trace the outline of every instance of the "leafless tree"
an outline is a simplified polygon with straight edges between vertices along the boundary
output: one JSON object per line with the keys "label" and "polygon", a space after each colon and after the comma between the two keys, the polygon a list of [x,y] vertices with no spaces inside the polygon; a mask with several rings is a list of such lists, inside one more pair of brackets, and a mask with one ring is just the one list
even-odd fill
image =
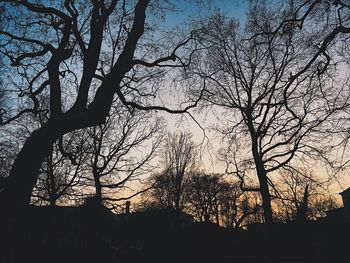
{"label": "leafless tree", "polygon": [[250,193],[242,191],[240,187],[238,182],[226,182],[221,189],[220,198],[220,211],[221,223],[224,227],[233,228],[243,228],[247,226],[252,223],[261,223],[261,214],[262,210],[259,204],[259,199],[256,195],[256,193]]}
{"label": "leafless tree", "polygon": [[222,191],[224,186],[224,182],[220,176],[221,175],[213,174],[196,173],[191,177],[189,187],[189,192],[190,196],[189,199],[190,207],[188,210],[192,212],[196,219],[201,222],[214,222],[220,226],[219,210],[220,202],[220,197],[222,197]]}
{"label": "leafless tree", "polygon": [[161,160],[163,168],[161,172],[153,175],[150,181],[152,187],[145,197],[148,201],[149,205],[157,207],[166,208],[170,207],[179,212],[184,210],[189,201],[189,185],[191,178],[197,169],[198,153],[194,143],[191,138],[192,134],[184,132],[179,133],[169,133],[165,139],[165,143],[163,146],[163,156]]}
{"label": "leafless tree", "polygon": [[20,96],[22,107],[18,107],[18,112],[3,115],[2,125],[6,125],[29,114],[37,114],[42,108],[38,96],[46,96],[48,119],[41,127],[33,131],[23,145],[13,164],[10,174],[1,194],[0,201],[4,207],[15,214],[29,204],[33,188],[36,183],[40,167],[45,157],[49,155],[53,144],[65,134],[74,130],[103,124],[109,113],[114,97],[129,107],[144,110],[163,110],[173,113],[184,113],[197,104],[197,100],[188,101],[176,110],[166,108],[156,99],[164,77],[171,68],[184,67],[189,63],[196,47],[195,34],[179,35],[169,32],[171,38],[164,38],[161,30],[156,33],[162,20],[158,13],[167,2],[143,0],[133,1],[120,1],[114,0],[106,2],[102,0],[84,1],[46,1],[41,3],[25,0],[1,0],[2,19],[6,21],[0,30],[0,53],[6,58],[5,67],[14,69],[8,74],[6,85]]}
{"label": "leafless tree", "polygon": [[0,192],[1,192],[5,183],[6,179],[8,176],[13,160],[15,157],[15,145],[10,141],[11,136],[8,135],[7,131],[1,131],[0,150]]}
{"label": "leafless tree", "polygon": [[[204,21],[203,26],[208,30],[203,30],[202,38],[207,48],[198,58],[196,66],[185,72],[192,75],[190,92],[196,94],[195,86],[206,88],[202,98],[209,105],[219,108],[220,118],[225,125],[217,128],[227,140],[229,146],[225,153],[228,173],[236,175],[242,182],[242,190],[257,191],[261,194],[266,224],[273,223],[273,213],[271,205],[271,188],[275,187],[271,176],[278,170],[292,162],[296,158],[311,159],[316,158],[325,159],[332,146],[333,129],[342,109],[348,106],[348,86],[339,84],[342,80],[336,72],[338,61],[333,51],[334,44],[338,38],[350,32],[348,25],[348,12],[342,13],[344,9],[349,10],[345,3],[337,6],[330,3],[320,3],[320,1],[290,1],[285,3],[281,3],[281,7],[272,7],[260,2],[253,2],[249,10],[245,27],[241,29],[237,21],[218,14]],[[248,176],[257,178],[258,184],[251,188],[246,182]]]}
{"label": "leafless tree", "polygon": [[[12,160],[14,157],[14,153],[13,146],[5,135],[6,131],[2,130],[0,130],[1,137],[0,142],[0,192],[2,191],[5,183],[6,177],[7,179],[12,164]],[[2,116],[4,111],[5,101],[5,93],[4,88],[2,84],[2,80],[1,76],[0,77],[0,124],[2,121]],[[1,68],[2,64],[0,59],[0,75],[1,75]],[[0,13],[1,15],[1,10]],[[0,22],[1,24],[1,19]]]}
{"label": "leafless tree", "polygon": [[83,130],[79,130],[67,134],[60,140],[54,144],[52,150],[45,159],[40,169],[40,173],[38,177],[37,183],[33,190],[31,203],[38,204],[48,204],[51,206],[56,206],[58,202],[69,204],[76,204],[84,198],[84,193],[81,189],[83,186],[83,180],[85,173],[84,169],[88,159],[89,146],[87,132]]}
{"label": "leafless tree", "polygon": [[289,221],[294,220],[299,221],[303,221],[315,219],[325,216],[327,211],[337,207],[337,203],[333,196],[328,193],[327,188],[328,184],[327,180],[321,180],[312,174],[313,173],[304,169],[295,169],[293,170],[289,169],[282,172],[281,178],[277,188],[279,192],[275,194],[275,198],[274,202],[276,207],[278,218],[283,221]]}
{"label": "leafless tree", "polygon": [[[120,104],[113,107],[105,123],[89,129],[92,144],[89,161],[87,165],[88,173],[92,174],[95,193],[95,198],[98,203],[102,202],[112,207],[118,201],[127,199],[128,197],[120,197],[126,189],[130,189],[129,185],[143,179],[156,168],[156,164],[152,162],[158,154],[157,150],[162,141],[162,120],[152,116],[149,112],[141,112],[137,110],[131,110]],[[131,198],[145,190],[143,189],[128,194]]]}
{"label": "leafless tree", "polygon": [[[5,178],[8,177],[13,157],[14,159],[15,152],[13,143],[11,143],[11,139],[9,139],[8,132],[7,130],[2,129],[1,131],[0,129],[1,134],[0,145],[0,189],[1,192],[5,181]],[[2,121],[2,116],[6,111],[6,95],[5,88],[3,84],[2,77],[3,72],[2,71],[3,66],[2,59],[0,59],[0,124]],[[2,9],[0,9],[0,14],[2,13]],[[0,24],[3,22],[0,18]]]}

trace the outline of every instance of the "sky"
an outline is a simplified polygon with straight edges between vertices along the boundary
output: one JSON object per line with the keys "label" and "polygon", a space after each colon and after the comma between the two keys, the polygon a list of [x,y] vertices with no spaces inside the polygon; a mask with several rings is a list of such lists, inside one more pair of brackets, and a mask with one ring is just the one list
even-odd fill
{"label": "sky", "polygon": [[[165,18],[165,23],[171,25],[180,25],[183,23],[188,23],[189,18],[205,17],[212,14],[216,11],[220,11],[229,16],[234,17],[242,23],[245,21],[245,15],[248,4],[248,0],[180,0],[175,3],[181,12],[168,12]],[[193,114],[195,121],[189,115],[175,116],[170,114],[164,113],[164,117],[168,120],[169,129],[190,130],[193,134],[193,140],[199,145],[205,145],[205,148],[211,148],[212,152],[210,149],[206,149],[206,152],[203,156],[203,166],[210,172],[221,170],[215,163],[215,151],[217,151],[221,140],[214,139],[213,131],[206,130],[205,135],[202,129],[217,121],[214,117],[203,114]],[[210,138],[210,145],[208,142],[206,136]],[[214,143],[216,147],[214,151],[213,146]]]}
{"label": "sky", "polygon": [[[189,21],[188,18],[205,17],[210,14],[215,12],[217,10],[222,12],[229,16],[236,17],[243,25],[245,17],[245,13],[248,5],[248,0],[190,0],[177,0],[179,1],[174,1],[181,12],[165,14],[165,23],[169,25],[181,24]],[[219,167],[216,162],[216,152],[219,148],[221,142],[217,135],[211,131],[207,130],[206,134],[210,140],[206,139],[200,126],[192,119],[188,116],[184,115],[176,115],[176,116],[164,113],[164,117],[168,120],[170,129],[169,130],[176,128],[180,130],[186,129],[191,131],[194,136],[194,141],[200,145],[202,141],[205,148],[202,160],[204,166],[208,172],[214,172],[212,171],[220,172]],[[196,121],[200,123],[205,127],[209,126],[210,122],[214,121],[214,117],[207,117],[203,114],[194,114]]]}
{"label": "sky", "polygon": [[[202,128],[206,128],[215,120],[213,116],[206,117],[204,114],[193,114],[196,120],[196,122],[188,116],[176,116],[165,113],[163,116],[168,120],[169,130],[172,131],[173,129],[184,130],[188,130],[192,132],[194,141],[199,145],[201,145],[203,151],[202,160],[202,164],[208,172],[223,172],[223,167],[217,162],[216,158],[217,152],[220,147],[221,141],[218,135],[207,128],[204,135]],[[237,18],[244,25],[245,15],[249,1],[239,0],[227,0],[197,1],[181,0],[177,2],[179,9],[184,10],[180,13],[170,13],[165,19],[166,23],[177,25],[183,23],[187,22],[188,18],[205,17],[217,10],[222,12],[229,16]],[[339,184],[335,184],[330,191],[335,194],[343,190],[340,184],[343,184],[343,188],[350,186],[350,180],[346,179],[345,182],[341,178]],[[198,8],[198,1],[205,5]],[[322,174],[325,172],[316,170],[316,174]],[[201,127],[197,124],[199,123],[203,126]]]}
{"label": "sky", "polygon": [[170,13],[166,19],[166,23],[176,23],[181,22],[186,20],[190,17],[205,16],[216,11],[217,10],[225,13],[226,15],[234,17],[238,19],[243,22],[244,20],[246,10],[248,3],[246,0],[205,0],[199,1],[201,0],[194,1],[184,0],[180,0],[176,3],[180,10],[183,10],[179,13]]}

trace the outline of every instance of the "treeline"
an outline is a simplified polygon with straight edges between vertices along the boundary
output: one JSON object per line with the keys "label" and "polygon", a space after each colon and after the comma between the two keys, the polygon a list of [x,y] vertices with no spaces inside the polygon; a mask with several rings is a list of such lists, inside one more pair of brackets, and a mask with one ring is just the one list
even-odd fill
{"label": "treeline", "polygon": [[[1,87],[0,96],[1,152],[0,209],[5,210],[9,220],[20,217],[21,212],[30,204],[73,205],[81,203],[88,195],[111,209],[118,209],[124,201],[141,194],[143,207],[172,207],[176,210],[190,213],[199,221],[208,221],[231,227],[242,227],[255,220],[269,224],[279,220],[302,220],[318,218],[337,205],[327,189],[348,169],[349,109],[349,59],[350,7],[345,1],[284,1],[273,5],[263,1],[251,1],[248,6],[244,26],[238,20],[218,11],[203,17],[193,17],[180,27],[174,27],[164,22],[168,14],[179,11],[171,1],[49,1],[39,4],[28,1],[7,0],[0,3],[0,19]],[[199,164],[199,150],[186,133],[167,133],[162,119],[157,114],[157,110],[173,114],[186,114],[220,139],[219,151],[214,153],[223,168],[220,172],[209,174]],[[212,125],[196,120],[194,108],[204,114]],[[196,8],[207,8],[205,1],[193,1]]]}
{"label": "treeline", "polygon": [[[259,192],[243,188],[240,179],[226,173],[207,173],[201,165],[200,146],[195,144],[190,132],[166,133],[160,119],[156,119],[150,114],[142,112],[132,112],[119,106],[108,118],[105,124],[70,134],[53,145],[53,149],[42,165],[37,183],[32,194],[31,204],[50,206],[65,205],[76,206],[85,204],[87,201],[106,206],[116,213],[125,213],[125,201],[132,199],[132,212],[170,208],[179,213],[188,213],[197,222],[213,223],[228,228],[246,228],[249,224],[265,222]],[[314,179],[310,173],[308,177],[290,172],[284,172],[276,184],[276,194],[273,198],[274,215],[275,221],[283,222],[298,220],[313,220],[325,216],[325,212],[338,206],[337,200],[324,189],[321,182]],[[6,174],[7,166],[3,165],[1,171]],[[9,162],[13,152],[8,152],[11,154],[5,160]]]}
{"label": "treeline", "polygon": [[[148,183],[151,187],[147,192],[142,194],[141,203],[135,205],[138,210],[157,208],[171,208],[179,212],[186,212],[193,216],[196,221],[216,223],[221,226],[235,228],[241,228],[253,223],[260,223],[265,221],[261,204],[261,197],[257,191],[244,191],[238,179],[225,174],[209,174],[204,171],[200,171],[198,164],[199,154],[189,133],[181,133],[179,134],[168,134],[164,150],[163,168],[161,172],[152,175]],[[304,221],[324,217],[326,212],[337,207],[338,203],[327,191],[323,189],[321,184],[313,179],[292,173],[281,174],[281,180],[276,185],[276,194],[273,198],[274,215],[275,221],[285,222],[290,221]]]}

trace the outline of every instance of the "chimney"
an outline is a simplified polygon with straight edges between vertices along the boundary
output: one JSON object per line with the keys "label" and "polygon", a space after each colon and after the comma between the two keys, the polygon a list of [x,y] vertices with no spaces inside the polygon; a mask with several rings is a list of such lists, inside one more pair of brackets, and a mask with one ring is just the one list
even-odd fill
{"label": "chimney", "polygon": [[130,212],[130,201],[126,201],[125,206],[125,214],[129,214]]}

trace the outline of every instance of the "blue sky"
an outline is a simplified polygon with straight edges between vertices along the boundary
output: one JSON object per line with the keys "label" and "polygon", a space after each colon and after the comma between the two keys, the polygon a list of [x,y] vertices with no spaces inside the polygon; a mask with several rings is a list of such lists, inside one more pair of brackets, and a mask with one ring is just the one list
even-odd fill
{"label": "blue sky", "polygon": [[[208,0],[196,1],[182,0],[178,0],[176,4],[183,13],[171,13],[166,19],[168,23],[173,23],[175,24],[181,22],[189,17],[195,18],[196,16],[200,16],[204,17],[212,13],[216,10],[219,10],[225,13],[226,15],[234,17],[238,19],[242,22],[244,21],[246,9],[247,9],[248,1],[246,0]],[[197,2],[202,2],[202,4],[198,4]]]}

